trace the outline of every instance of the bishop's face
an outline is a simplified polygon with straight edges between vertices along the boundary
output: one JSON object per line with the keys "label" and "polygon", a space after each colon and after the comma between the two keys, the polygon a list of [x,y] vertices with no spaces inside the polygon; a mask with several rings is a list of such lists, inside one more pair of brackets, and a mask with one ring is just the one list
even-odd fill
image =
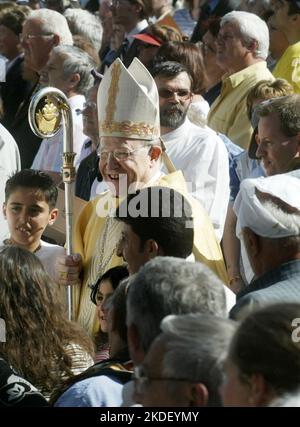
{"label": "bishop's face", "polygon": [[108,183],[110,189],[118,198],[121,194],[125,196],[129,190],[134,191],[138,188],[142,187],[149,182],[152,176],[155,159],[152,154],[153,148],[149,145],[148,141],[141,141],[133,139],[128,139],[120,137],[101,137],[99,151],[98,149],[99,159],[99,168],[104,180]]}

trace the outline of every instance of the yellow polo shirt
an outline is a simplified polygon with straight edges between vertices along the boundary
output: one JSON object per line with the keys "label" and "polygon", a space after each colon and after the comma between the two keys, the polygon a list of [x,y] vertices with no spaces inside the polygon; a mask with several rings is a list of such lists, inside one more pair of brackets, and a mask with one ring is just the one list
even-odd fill
{"label": "yellow polo shirt", "polygon": [[277,63],[277,64],[273,71],[273,75],[277,78],[282,78],[286,80],[293,86],[294,92],[300,94],[300,42],[296,42],[298,43],[292,45],[288,47],[282,56]]}
{"label": "yellow polo shirt", "polygon": [[223,78],[222,86],[220,95],[212,104],[208,118],[208,125],[217,132],[224,134],[235,143],[243,148],[248,148],[253,130],[250,122],[247,116],[246,99],[250,89],[254,87],[260,80],[269,80],[273,81],[274,77],[268,69],[265,61],[261,61],[229,76]]}

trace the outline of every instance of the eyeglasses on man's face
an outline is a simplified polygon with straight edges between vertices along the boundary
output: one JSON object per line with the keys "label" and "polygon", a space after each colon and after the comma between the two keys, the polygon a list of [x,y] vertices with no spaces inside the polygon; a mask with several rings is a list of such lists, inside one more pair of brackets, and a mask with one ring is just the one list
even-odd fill
{"label": "eyeglasses on man's face", "polygon": [[160,89],[159,92],[159,96],[164,99],[171,99],[175,96],[176,96],[182,100],[187,100],[191,97],[191,93],[190,91],[185,89],[181,89],[177,91],[173,91],[168,89]]}
{"label": "eyeglasses on man's face", "polygon": [[150,146],[151,145],[145,145],[145,146],[137,148],[138,149],[132,150],[124,149],[108,151],[100,148],[97,152],[100,161],[107,161],[110,155],[112,155],[116,160],[120,161],[124,161],[131,157],[133,154],[146,148]]}
{"label": "eyeglasses on man's face", "polygon": [[134,367],[133,379],[135,384],[135,389],[138,394],[142,394],[152,381],[166,381],[187,382],[194,382],[190,380],[185,378],[165,377],[155,377],[147,376],[145,372],[145,369],[143,365],[139,365]]}
{"label": "eyeglasses on man's face", "polygon": [[133,3],[132,2],[131,0],[109,0],[108,2],[110,7],[112,7],[116,8],[123,4]]}
{"label": "eyeglasses on man's face", "polygon": [[21,34],[20,37],[20,41],[21,43],[28,42],[38,39],[49,39],[53,38],[54,35],[52,34],[46,34],[48,35],[41,34],[37,35],[29,34]]}

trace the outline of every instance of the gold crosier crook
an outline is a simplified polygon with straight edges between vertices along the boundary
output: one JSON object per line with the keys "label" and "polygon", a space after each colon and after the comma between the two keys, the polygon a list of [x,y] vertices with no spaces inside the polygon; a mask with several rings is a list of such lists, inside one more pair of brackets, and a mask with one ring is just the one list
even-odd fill
{"label": "gold crosier crook", "polygon": [[[28,118],[32,131],[38,136],[42,138],[49,138],[57,134],[60,129],[63,128],[63,160],[62,173],[65,191],[65,206],[66,228],[66,247],[67,255],[72,255],[72,233],[73,211],[73,201],[75,174],[74,159],[76,153],[73,152],[73,126],[71,109],[67,98],[63,92],[53,87],[46,87],[37,92],[33,97],[30,104],[28,112]],[[70,321],[72,317],[72,295],[71,286],[67,286],[67,301],[68,317]]]}

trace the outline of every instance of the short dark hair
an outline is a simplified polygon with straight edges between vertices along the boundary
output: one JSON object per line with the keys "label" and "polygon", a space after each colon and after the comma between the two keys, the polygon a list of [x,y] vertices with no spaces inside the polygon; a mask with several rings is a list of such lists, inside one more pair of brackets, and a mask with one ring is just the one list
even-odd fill
{"label": "short dark hair", "polygon": [[56,185],[51,177],[47,174],[41,171],[30,169],[23,169],[10,177],[7,181],[5,187],[5,203],[10,196],[16,189],[20,187],[25,188],[34,188],[38,190],[44,198],[48,205],[50,209],[54,208],[56,204],[58,195],[58,191]]}
{"label": "short dark hair", "polygon": [[293,323],[293,319],[300,318],[300,304],[292,303],[281,303],[270,305],[255,311],[243,319],[234,336],[231,343],[229,353],[229,359],[238,368],[240,379],[244,381],[252,375],[258,373],[263,376],[268,386],[277,394],[281,394],[285,392],[293,392],[299,388],[300,368],[300,344],[299,340],[293,340]]}
{"label": "short dark hair", "polygon": [[201,94],[204,90],[206,83],[206,75],[203,57],[201,49],[199,47],[192,43],[184,41],[170,41],[163,44],[158,50],[156,55],[157,63],[161,62],[162,63],[168,61],[176,62],[185,67],[189,76],[191,80],[191,86],[193,93],[197,94]]}
{"label": "short dark hair", "polygon": [[[141,241],[141,250],[147,240],[154,239],[162,249],[165,256],[171,256],[181,258],[186,258],[192,253],[194,236],[192,212],[191,206],[184,196],[175,190],[167,187],[154,186],[142,189],[133,194],[130,194],[121,204],[116,212],[117,219],[130,226],[135,234],[137,234]],[[138,215],[132,211],[132,206],[138,202]]]}
{"label": "short dark hair", "polygon": [[193,82],[192,77],[187,68],[187,67],[177,62],[173,61],[165,61],[163,62],[159,62],[155,63],[150,72],[153,78],[157,77],[163,77],[169,79],[171,79],[177,76],[181,73],[183,72],[187,73],[191,81],[191,86],[193,86]]}

